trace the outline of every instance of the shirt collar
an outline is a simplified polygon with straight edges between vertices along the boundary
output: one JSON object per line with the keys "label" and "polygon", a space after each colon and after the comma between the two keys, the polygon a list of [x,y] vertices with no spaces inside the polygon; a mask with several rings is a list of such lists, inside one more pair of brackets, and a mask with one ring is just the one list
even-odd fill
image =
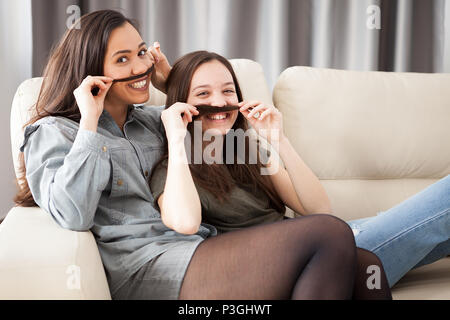
{"label": "shirt collar", "polygon": [[[99,119],[99,126],[116,135],[124,136],[123,132],[120,129],[110,114],[106,109],[103,109],[102,113]],[[135,106],[133,105],[129,105],[128,107],[127,118],[125,122],[126,123],[134,121]]]}

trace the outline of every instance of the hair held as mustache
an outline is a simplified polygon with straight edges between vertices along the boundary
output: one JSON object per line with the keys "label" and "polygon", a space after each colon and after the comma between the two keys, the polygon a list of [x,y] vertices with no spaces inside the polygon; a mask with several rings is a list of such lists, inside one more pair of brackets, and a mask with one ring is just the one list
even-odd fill
{"label": "hair held as mustache", "polygon": [[[111,82],[115,83],[120,82],[126,82],[136,80],[147,76],[153,72],[154,70],[154,65],[152,65],[145,73],[130,77],[118,79],[115,79]],[[91,91],[94,96],[97,96],[99,92],[100,89],[98,87],[94,87]]]}

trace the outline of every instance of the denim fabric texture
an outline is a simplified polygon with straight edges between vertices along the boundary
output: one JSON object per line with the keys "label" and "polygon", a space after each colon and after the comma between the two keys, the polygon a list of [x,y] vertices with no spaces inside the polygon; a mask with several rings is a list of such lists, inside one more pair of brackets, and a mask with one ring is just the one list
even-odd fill
{"label": "denim fabric texture", "polygon": [[373,217],[355,220],[347,222],[353,230],[357,246],[371,251],[377,255],[381,260],[391,287],[411,269],[434,262],[450,254],[450,174],[425,189],[388,210],[379,213]]}

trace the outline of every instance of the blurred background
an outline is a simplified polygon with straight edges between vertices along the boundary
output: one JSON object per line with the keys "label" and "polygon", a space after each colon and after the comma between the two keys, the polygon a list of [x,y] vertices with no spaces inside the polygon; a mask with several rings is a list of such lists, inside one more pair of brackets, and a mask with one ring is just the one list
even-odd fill
{"label": "blurred background", "polygon": [[270,88],[272,88],[281,72],[288,67],[297,65],[352,70],[438,73],[450,71],[450,0],[0,0],[0,107],[0,146],[3,153],[0,163],[0,219],[7,213],[13,204],[12,199],[15,192],[15,179],[11,153],[9,126],[10,109],[14,95],[19,84],[29,78],[41,76],[50,51],[73,21],[74,16],[102,9],[115,9],[138,21],[143,39],[150,45],[157,40],[171,63],[185,53],[196,50],[207,50],[219,53],[230,59],[243,58],[255,60],[262,65]]}

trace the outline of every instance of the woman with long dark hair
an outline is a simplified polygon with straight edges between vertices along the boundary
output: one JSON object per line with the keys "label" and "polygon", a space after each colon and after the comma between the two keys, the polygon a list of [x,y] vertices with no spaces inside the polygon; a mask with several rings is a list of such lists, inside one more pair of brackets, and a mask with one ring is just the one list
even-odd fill
{"label": "woman with long dark hair", "polygon": [[91,13],[82,17],[79,23],[80,27],[68,30],[60,42],[53,50],[45,69],[42,87],[30,121],[25,130],[25,136],[22,147],[22,176],[19,182],[20,189],[15,200],[19,206],[39,206],[51,214],[57,223],[64,228],[77,231],[91,230],[95,236],[105,269],[112,296],[130,277],[146,263],[170,248],[178,240],[189,244],[199,241],[199,236],[182,236],[176,234],[161,223],[160,214],[152,205],[153,199],[146,182],[155,161],[163,152],[163,131],[160,120],[161,108],[133,106],[148,101],[150,81],[162,91],[170,68],[166,58],[157,46],[150,49],[142,39],[134,23],[116,11],[106,10]]}
{"label": "woman with long dark hair", "polygon": [[[250,265],[259,260],[256,252],[245,248],[236,249],[228,244],[239,243],[240,236],[252,242],[252,249],[263,243],[268,251],[273,244],[265,237],[283,217],[285,204],[300,215],[309,217],[314,213],[332,213],[328,199],[318,180],[304,163],[283,134],[281,115],[275,108],[258,102],[243,102],[237,79],[228,61],[217,54],[201,51],[189,54],[179,60],[174,66],[167,81],[167,109],[162,115],[168,139],[168,148],[154,171],[150,182],[156,205],[160,207],[163,221],[174,228],[191,232],[197,230],[200,221],[214,225],[222,236],[204,241],[198,248],[190,265],[181,291],[183,296],[189,297],[192,287],[208,297],[208,286],[200,286],[198,280],[217,276],[213,270],[220,268],[220,263],[234,265],[233,257]],[[386,272],[387,282],[391,288],[405,274],[412,269],[438,260],[450,254],[450,179],[449,175],[390,209],[380,213],[376,216],[347,222],[353,229],[357,248],[357,266],[354,297],[380,297],[387,292],[368,291],[361,283],[376,265]],[[239,159],[249,159],[250,150],[248,143],[259,146],[259,138],[251,140],[249,135],[234,135],[236,131],[249,129],[247,122],[275,147],[283,161],[287,170],[280,165],[274,155],[265,166],[257,156],[257,162],[239,164]],[[228,248],[232,253],[224,253],[219,262],[207,258],[211,252],[224,252],[219,248]],[[248,233],[259,234],[253,226],[264,225],[260,230],[260,241],[251,238]],[[189,164],[181,163],[176,159],[187,153]],[[190,113],[187,108],[193,106],[204,114]],[[245,148],[239,149],[232,143],[245,141]],[[210,270],[199,277],[199,272],[206,264]],[[219,277],[221,281],[233,283],[228,277]],[[186,143],[184,148],[179,141],[186,135]],[[196,142],[198,134],[207,138]],[[374,261],[369,270],[366,263],[370,260]],[[210,153],[213,161],[206,161]],[[203,162],[192,162],[199,157]],[[181,124],[180,111],[184,116]],[[383,288],[388,287],[383,279]],[[190,206],[183,207],[188,201]],[[213,129],[216,133],[208,134]],[[284,229],[280,228],[280,236]]]}
{"label": "woman with long dark hair", "polygon": [[[302,161],[283,134],[280,114],[276,109],[257,102],[244,102],[235,73],[229,62],[223,57],[214,53],[199,51],[184,56],[175,63],[166,84],[167,95],[166,108],[162,115],[168,142],[165,154],[156,166],[150,179],[150,186],[163,221],[169,228],[184,234],[196,234],[213,225],[217,230],[219,235],[207,238],[199,244],[188,267],[180,291],[180,299],[267,299],[338,298],[375,299],[390,298],[390,292],[381,262],[370,252],[356,247],[352,242],[353,234],[344,221],[332,216],[329,201],[317,178]],[[275,157],[269,157],[269,163],[262,162],[263,155],[258,152],[251,163],[252,143],[259,149],[263,147],[256,135],[244,134],[249,128],[248,121],[259,133],[266,129],[264,137],[272,145],[279,144],[279,153],[289,171],[275,164]],[[369,265],[379,267],[380,286],[373,291],[367,285]],[[150,280],[145,284],[136,279],[126,292],[132,297],[146,290],[152,290],[153,284]],[[294,219],[284,219],[285,205],[307,216]],[[151,279],[155,271],[147,270],[139,276]],[[208,136],[208,131],[212,131],[210,138],[195,141],[195,135]],[[211,141],[217,146],[208,152]],[[246,146],[241,149],[236,146],[241,142]],[[209,161],[208,154],[217,161]],[[214,113],[208,112],[208,108],[215,109]],[[199,154],[202,161],[195,161]]]}

